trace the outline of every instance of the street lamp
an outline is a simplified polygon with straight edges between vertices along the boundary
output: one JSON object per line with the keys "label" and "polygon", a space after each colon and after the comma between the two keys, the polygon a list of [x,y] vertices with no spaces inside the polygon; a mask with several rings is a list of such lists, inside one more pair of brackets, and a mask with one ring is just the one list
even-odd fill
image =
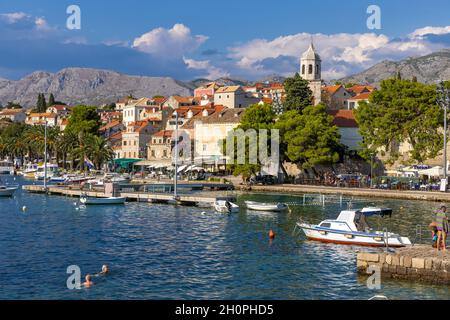
{"label": "street lamp", "polygon": [[450,103],[450,89],[445,87],[444,82],[441,81],[438,86],[437,91],[437,101],[440,107],[443,108],[444,112],[444,175],[443,179],[447,181],[447,170],[448,172],[447,163],[447,129],[448,131],[447,122],[447,113]]}

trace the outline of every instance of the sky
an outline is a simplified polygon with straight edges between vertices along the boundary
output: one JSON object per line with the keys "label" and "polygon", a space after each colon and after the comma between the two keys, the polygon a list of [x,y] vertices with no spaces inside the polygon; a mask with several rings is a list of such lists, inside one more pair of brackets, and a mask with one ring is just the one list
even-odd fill
{"label": "sky", "polygon": [[[2,0],[0,4],[0,78],[19,79],[35,71],[55,72],[68,67],[80,67],[106,69],[133,75],[156,76],[168,76],[183,80],[226,77],[250,80],[259,80],[272,75],[290,76],[298,70],[300,57],[312,40],[323,61],[323,78],[327,80],[338,79],[364,70],[383,60],[399,60],[409,57],[421,56],[450,47],[450,1],[446,0],[371,0],[312,1],[294,0],[230,0],[224,1],[188,0],[114,0],[71,0]],[[67,29],[68,12],[66,8],[76,4],[81,11],[80,30]],[[380,28],[369,28],[367,21],[373,22],[373,11],[367,9],[374,4],[380,9]]]}

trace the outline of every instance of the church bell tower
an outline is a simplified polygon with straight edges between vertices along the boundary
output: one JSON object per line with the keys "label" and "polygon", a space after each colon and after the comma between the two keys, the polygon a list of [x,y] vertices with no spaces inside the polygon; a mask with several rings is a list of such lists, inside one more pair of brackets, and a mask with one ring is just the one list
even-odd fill
{"label": "church bell tower", "polygon": [[321,94],[322,96],[321,89],[322,85],[321,72],[321,60],[320,55],[316,53],[314,45],[312,41],[307,51],[302,55],[300,63],[300,73],[301,77],[309,82],[311,91],[313,92],[314,100],[314,106],[320,103],[322,99]]}

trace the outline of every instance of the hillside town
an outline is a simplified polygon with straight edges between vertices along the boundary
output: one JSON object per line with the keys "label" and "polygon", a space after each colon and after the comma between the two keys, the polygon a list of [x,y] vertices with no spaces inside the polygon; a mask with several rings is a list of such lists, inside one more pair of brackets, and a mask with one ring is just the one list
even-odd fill
{"label": "hillside town", "polygon": [[[209,82],[195,89],[192,96],[159,96],[154,93],[147,97],[123,97],[111,105],[105,105],[94,109],[101,122],[97,132],[106,142],[111,151],[113,166],[108,169],[132,172],[139,172],[144,175],[168,177],[174,162],[174,142],[176,138],[176,130],[187,133],[192,144],[189,156],[179,157],[178,162],[185,168],[179,173],[187,175],[193,168],[204,173],[226,175],[232,173],[227,166],[228,159],[223,155],[221,144],[233,130],[240,126],[243,115],[250,106],[270,106],[275,113],[283,110],[286,99],[286,92],[284,83],[266,82],[258,82],[248,86],[227,86],[214,82]],[[364,186],[371,184],[371,177],[376,175],[374,167],[356,156],[361,150],[363,141],[355,115],[361,103],[368,103],[371,96],[377,89],[372,86],[364,84],[326,84],[321,75],[322,61],[312,42],[307,51],[301,55],[298,76],[307,81],[312,98],[310,104],[314,106],[325,106],[326,113],[332,117],[332,125],[337,127],[341,145],[346,149],[345,156],[334,166],[319,164],[302,168],[288,161],[270,172],[252,172],[257,176],[272,176],[272,181],[282,182],[288,179],[294,183]],[[69,124],[72,112],[76,107],[57,103],[52,96],[48,104],[29,110],[23,108],[7,107],[0,111],[0,121],[12,123],[21,123],[31,126],[46,126],[64,132]],[[377,170],[379,177],[419,177],[420,173],[408,166],[388,166]],[[385,189],[394,180],[387,178],[378,180],[378,186]],[[409,148],[405,143],[397,145],[407,153]],[[422,183],[416,182],[413,188],[421,188]],[[438,165],[443,161],[438,159],[433,164]],[[426,188],[432,189],[433,185],[429,183]],[[383,159],[382,153],[378,153],[378,158]],[[424,170],[429,170],[433,166],[426,166]],[[410,188],[413,184],[409,182],[406,187]]]}

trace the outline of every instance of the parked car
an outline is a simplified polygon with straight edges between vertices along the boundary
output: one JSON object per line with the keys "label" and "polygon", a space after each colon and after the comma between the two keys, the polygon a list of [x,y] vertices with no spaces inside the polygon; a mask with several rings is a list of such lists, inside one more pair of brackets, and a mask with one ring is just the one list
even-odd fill
{"label": "parked car", "polygon": [[269,175],[265,176],[259,176],[253,177],[250,179],[250,183],[252,184],[261,185],[273,185],[278,183],[278,178],[274,176],[270,176]]}

